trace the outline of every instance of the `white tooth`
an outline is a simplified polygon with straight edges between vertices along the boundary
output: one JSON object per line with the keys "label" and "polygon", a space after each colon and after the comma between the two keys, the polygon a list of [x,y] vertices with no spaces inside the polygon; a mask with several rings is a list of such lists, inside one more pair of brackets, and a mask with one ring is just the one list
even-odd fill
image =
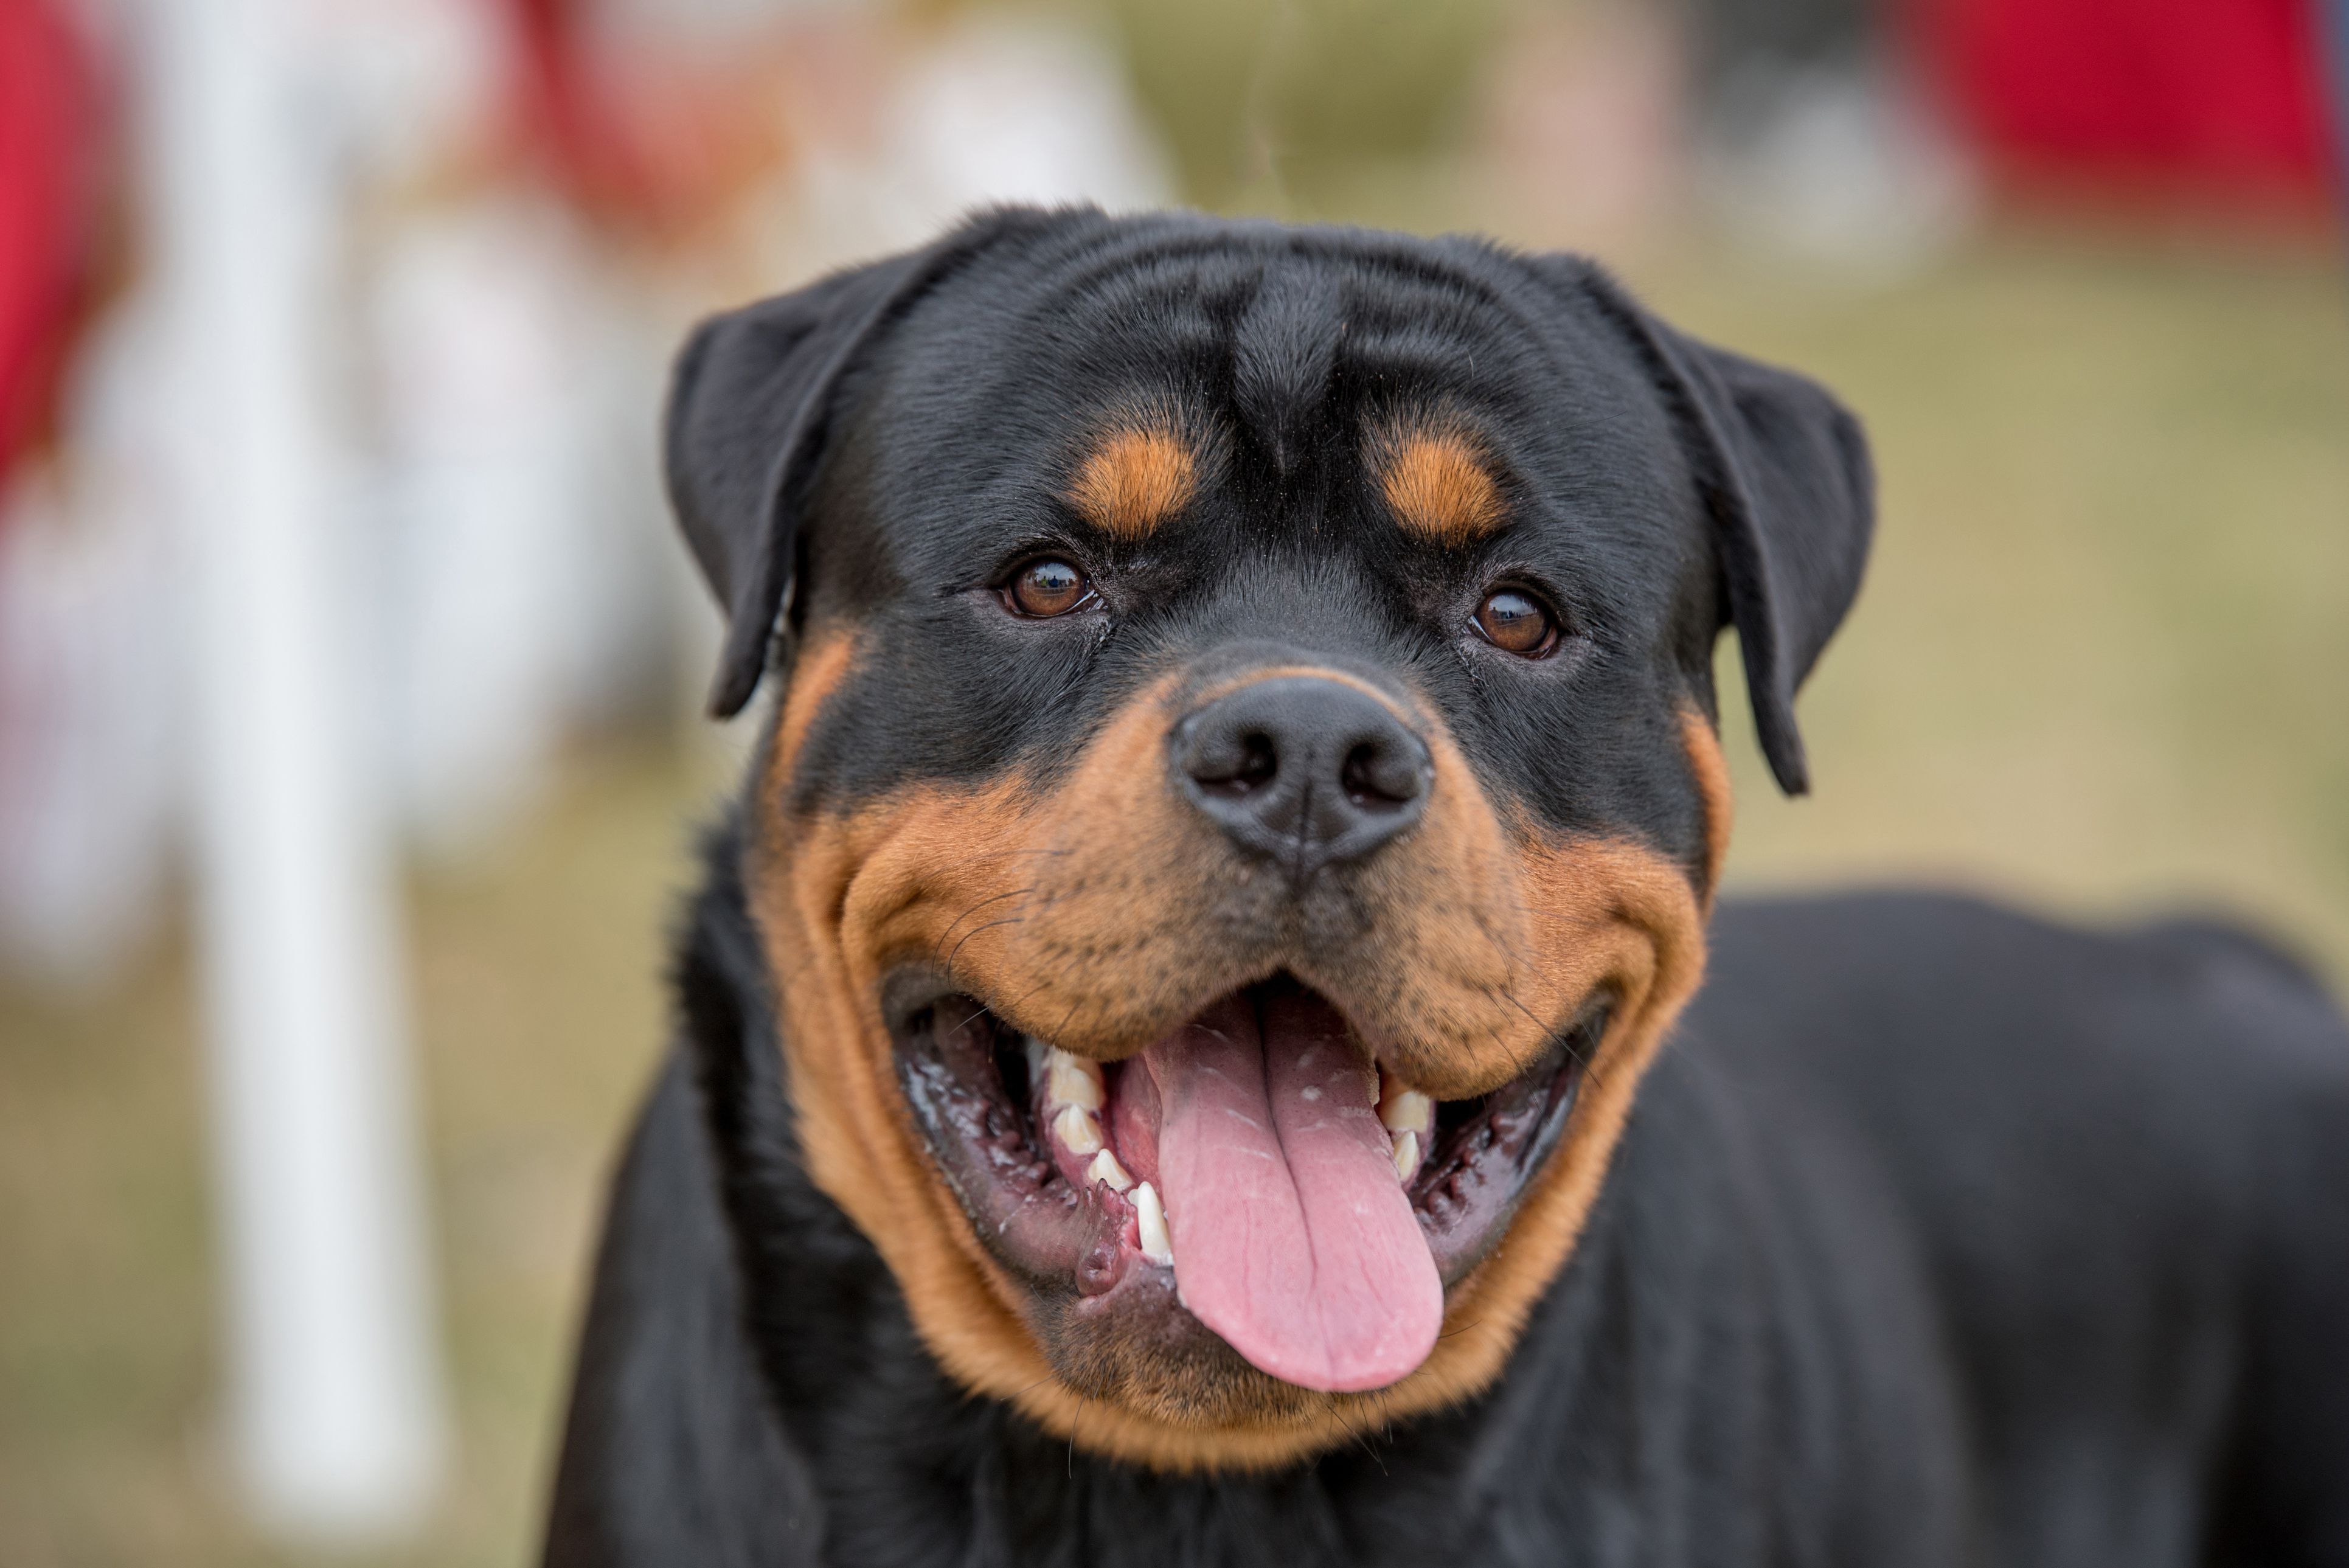
{"label": "white tooth", "polygon": [[1155,1264],[1171,1266],[1174,1257],[1163,1204],[1151,1183],[1142,1182],[1133,1190],[1132,1202],[1136,1212],[1140,1248],[1145,1258]]}
{"label": "white tooth", "polygon": [[1087,1172],[1090,1181],[1109,1186],[1112,1190],[1123,1193],[1133,1186],[1132,1178],[1112,1150],[1104,1147],[1097,1152]]}
{"label": "white tooth", "polygon": [[1391,1074],[1382,1074],[1379,1112],[1381,1122],[1392,1131],[1410,1130],[1424,1135],[1433,1129],[1433,1101],[1430,1096],[1406,1087]]}
{"label": "white tooth", "polygon": [[1408,1183],[1420,1165],[1420,1136],[1418,1132],[1407,1130],[1394,1132],[1392,1143],[1392,1157],[1399,1181]]}
{"label": "white tooth", "polygon": [[1089,1110],[1099,1110],[1104,1102],[1103,1071],[1098,1063],[1054,1047],[1049,1053],[1047,1096],[1051,1103],[1080,1106]]}
{"label": "white tooth", "polygon": [[1022,1040],[1031,1085],[1046,1082],[1052,1048],[1033,1035],[1022,1035]]}
{"label": "white tooth", "polygon": [[1077,1105],[1066,1105],[1059,1111],[1052,1122],[1054,1136],[1067,1149],[1079,1155],[1091,1155],[1102,1150],[1103,1146],[1097,1119],[1092,1111]]}

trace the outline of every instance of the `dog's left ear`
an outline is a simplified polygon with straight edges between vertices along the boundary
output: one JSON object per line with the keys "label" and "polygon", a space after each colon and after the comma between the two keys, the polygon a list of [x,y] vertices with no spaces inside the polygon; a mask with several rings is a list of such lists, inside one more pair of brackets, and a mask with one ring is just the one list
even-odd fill
{"label": "dog's left ear", "polygon": [[664,477],[678,521],[730,624],[708,707],[714,717],[730,717],[748,702],[764,674],[778,634],[796,563],[800,525],[831,428],[837,383],[864,350],[922,292],[1012,226],[1037,222],[1045,215],[1011,208],[977,218],[926,248],[833,274],[796,292],[760,302],[705,321],[692,333],[675,365],[665,420]]}
{"label": "dog's left ear", "polygon": [[1681,423],[1712,518],[1727,591],[1727,618],[1737,629],[1759,741],[1780,788],[1791,796],[1808,791],[1805,749],[1793,713],[1794,696],[1854,601],[1865,566],[1875,521],[1875,473],[1859,421],[1821,386],[1802,377],[1702,344],[1658,321],[1597,268],[1578,261],[1578,279],[1634,340]]}

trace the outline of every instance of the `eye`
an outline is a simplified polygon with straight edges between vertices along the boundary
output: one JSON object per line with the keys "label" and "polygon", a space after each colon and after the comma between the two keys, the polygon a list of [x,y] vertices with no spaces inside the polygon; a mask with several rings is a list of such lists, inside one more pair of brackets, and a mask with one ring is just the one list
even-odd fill
{"label": "eye", "polygon": [[1004,592],[1008,606],[1016,614],[1031,618],[1050,618],[1063,615],[1093,601],[1093,588],[1081,570],[1062,558],[1048,557],[1033,560],[1020,567]]}
{"label": "eye", "polygon": [[1498,649],[1529,659],[1544,657],[1555,648],[1560,637],[1555,616],[1541,602],[1521,590],[1504,588],[1488,594],[1479,606],[1472,621],[1477,634]]}

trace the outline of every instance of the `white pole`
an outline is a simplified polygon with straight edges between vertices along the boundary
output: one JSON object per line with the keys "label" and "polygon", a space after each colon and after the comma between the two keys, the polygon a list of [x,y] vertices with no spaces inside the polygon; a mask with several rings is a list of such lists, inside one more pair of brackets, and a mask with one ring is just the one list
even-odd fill
{"label": "white pole", "polygon": [[318,70],[303,68],[299,0],[162,0],[146,8],[154,100],[160,255],[181,339],[176,363],[185,432],[202,773],[195,837],[229,1325],[230,1429],[238,1476],[263,1523],[289,1534],[335,1542],[377,1538],[414,1522],[430,1497],[443,1457],[445,1426],[429,1285],[392,860],[359,755],[360,588],[354,577],[334,415],[336,118]]}

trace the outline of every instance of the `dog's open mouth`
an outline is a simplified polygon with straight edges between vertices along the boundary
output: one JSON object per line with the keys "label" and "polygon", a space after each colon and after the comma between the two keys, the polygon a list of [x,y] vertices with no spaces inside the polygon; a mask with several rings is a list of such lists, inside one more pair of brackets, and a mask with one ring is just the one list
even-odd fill
{"label": "dog's open mouth", "polygon": [[1497,1243],[1527,1186],[1557,1144],[1608,1009],[1598,1003],[1517,1078],[1478,1098],[1436,1102],[1380,1068],[1336,1006],[1285,975],[1225,996],[1135,1056],[1104,1065],[1076,1056],[1005,1026],[979,1001],[929,975],[902,974],[888,986],[898,1079],[937,1164],[989,1253],[1033,1288],[1103,1303],[1170,1271],[1181,1305],[1257,1369],[1303,1387],[1342,1393],[1384,1387],[1419,1367],[1440,1334],[1445,1287],[1465,1275]]}

